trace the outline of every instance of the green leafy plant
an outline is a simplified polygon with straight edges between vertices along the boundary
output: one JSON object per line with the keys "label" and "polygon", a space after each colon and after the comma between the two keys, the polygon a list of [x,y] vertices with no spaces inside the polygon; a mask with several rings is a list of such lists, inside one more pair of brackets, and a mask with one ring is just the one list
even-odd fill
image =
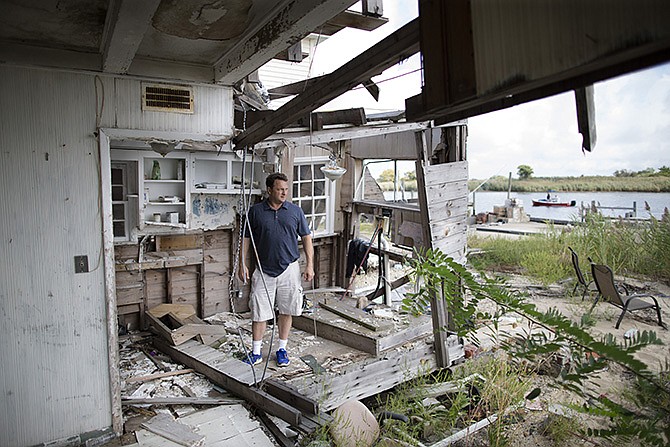
{"label": "green leafy plant", "polygon": [[[609,424],[603,429],[588,429],[586,435],[609,438],[636,438],[648,445],[666,445],[670,440],[669,429],[661,425],[667,418],[669,408],[656,408],[657,412],[641,407],[642,402],[650,403],[650,399],[644,398],[642,388],[637,387],[636,398],[618,402],[602,395],[594,395],[585,385],[610,364],[616,364],[641,383],[645,383],[646,390],[653,389],[657,395],[670,396],[670,384],[634,355],[646,346],[662,344],[654,332],[643,331],[620,343],[610,334],[595,338],[582,323],[572,321],[553,308],[541,312],[521,294],[513,292],[503,287],[500,279],[492,280],[483,275],[477,278],[464,267],[436,249],[415,253],[415,258],[410,261],[413,271],[413,278],[420,286],[418,293],[409,295],[403,302],[406,309],[415,313],[423,312],[434,299],[445,299],[454,323],[453,330],[460,335],[472,334],[475,328],[473,321],[477,318],[487,318],[495,321],[504,313],[513,313],[546,330],[541,332],[531,332],[527,337],[504,340],[502,346],[513,358],[534,361],[539,357],[562,350],[568,350],[573,366],[562,370],[552,385],[570,391],[581,398],[585,404],[579,410],[592,414],[609,417]],[[478,304],[485,299],[490,299],[498,305],[494,314],[488,314],[478,311]]]}

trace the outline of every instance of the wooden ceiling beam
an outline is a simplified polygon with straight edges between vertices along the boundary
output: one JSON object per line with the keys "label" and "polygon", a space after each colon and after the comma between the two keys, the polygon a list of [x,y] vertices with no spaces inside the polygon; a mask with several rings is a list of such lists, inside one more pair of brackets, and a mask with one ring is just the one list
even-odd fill
{"label": "wooden ceiling beam", "polygon": [[160,3],[160,0],[145,0],[141,1],[129,0],[112,0],[108,9],[101,47],[102,59],[102,70],[106,72],[126,74],[134,58],[143,38]]}
{"label": "wooden ceiling beam", "polygon": [[327,20],[335,16],[356,2],[352,0],[302,0],[284,2],[280,9],[273,13],[269,21],[258,26],[242,38],[239,43],[232,48],[215,63],[214,70],[215,82],[226,85],[232,85],[238,81],[259,68],[271,59],[318,28]]}
{"label": "wooden ceiling beam", "polygon": [[415,19],[330,74],[322,77],[308,85],[302,93],[278,109],[270,116],[253,125],[246,131],[236,137],[235,144],[239,147],[252,145],[261,141],[295,120],[325,104],[359,84],[381,73],[388,68],[418,52],[419,48],[419,19]]}

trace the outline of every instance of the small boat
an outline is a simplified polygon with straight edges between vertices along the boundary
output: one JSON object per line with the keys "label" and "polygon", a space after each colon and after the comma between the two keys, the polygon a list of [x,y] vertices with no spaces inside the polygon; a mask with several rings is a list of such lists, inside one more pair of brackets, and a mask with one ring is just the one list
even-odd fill
{"label": "small boat", "polygon": [[532,206],[548,206],[553,207],[551,206],[562,207],[570,207],[576,205],[576,201],[573,200],[568,202],[566,201],[561,201],[557,195],[549,195],[545,198],[539,199],[532,199]]}

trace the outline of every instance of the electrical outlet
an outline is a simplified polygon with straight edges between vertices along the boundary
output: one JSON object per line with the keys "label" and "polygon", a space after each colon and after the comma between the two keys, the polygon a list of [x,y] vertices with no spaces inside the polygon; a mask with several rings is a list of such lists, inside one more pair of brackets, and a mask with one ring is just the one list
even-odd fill
{"label": "electrical outlet", "polygon": [[83,255],[79,256],[75,256],[74,258],[75,268],[75,273],[85,273],[89,271],[88,263],[88,259],[87,255]]}

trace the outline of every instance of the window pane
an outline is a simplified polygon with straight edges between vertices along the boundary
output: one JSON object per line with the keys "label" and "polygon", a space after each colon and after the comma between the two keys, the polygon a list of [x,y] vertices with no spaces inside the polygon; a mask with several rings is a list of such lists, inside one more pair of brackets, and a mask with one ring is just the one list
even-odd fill
{"label": "window pane", "polygon": [[123,220],[125,219],[124,206],[123,204],[112,204],[113,219],[116,220]]}
{"label": "window pane", "polygon": [[299,166],[295,165],[293,168],[293,180],[296,181],[300,180],[299,173]]}
{"label": "window pane", "polygon": [[310,200],[304,200],[306,201],[301,201],[301,203],[300,205],[305,215],[309,215],[312,214],[312,201]]}
{"label": "window pane", "polygon": [[124,222],[114,222],[113,225],[113,236],[116,237],[125,237],[125,226]]}
{"label": "window pane", "polygon": [[111,183],[114,185],[123,185],[123,169],[117,168],[112,168],[111,171]]}
{"label": "window pane", "polygon": [[315,209],[314,213],[321,213],[325,214],[326,212],[326,199],[315,199],[314,202]]}
{"label": "window pane", "polygon": [[311,165],[302,165],[298,168],[300,169],[300,180],[312,180]]}
{"label": "window pane", "polygon": [[326,217],[322,215],[321,216],[317,216],[313,219],[315,219],[315,224],[314,231],[317,232],[322,232],[326,231]]}
{"label": "window pane", "polygon": [[299,183],[294,183],[293,186],[293,192],[292,196],[293,198],[297,198],[299,197],[298,184]]}
{"label": "window pane", "polygon": [[124,201],[124,195],[123,193],[124,189],[123,185],[120,185],[116,186],[112,186],[112,201]]}
{"label": "window pane", "polygon": [[314,184],[314,195],[317,196],[321,196],[325,195],[325,180],[320,180],[322,181],[315,181]]}
{"label": "window pane", "polygon": [[311,197],[312,195],[312,183],[310,182],[304,182],[306,183],[301,183],[300,188],[300,197]]}
{"label": "window pane", "polygon": [[323,163],[318,163],[320,164],[315,164],[314,171],[314,175],[316,179],[324,179],[325,177],[324,173],[322,172],[320,168],[326,165]]}

